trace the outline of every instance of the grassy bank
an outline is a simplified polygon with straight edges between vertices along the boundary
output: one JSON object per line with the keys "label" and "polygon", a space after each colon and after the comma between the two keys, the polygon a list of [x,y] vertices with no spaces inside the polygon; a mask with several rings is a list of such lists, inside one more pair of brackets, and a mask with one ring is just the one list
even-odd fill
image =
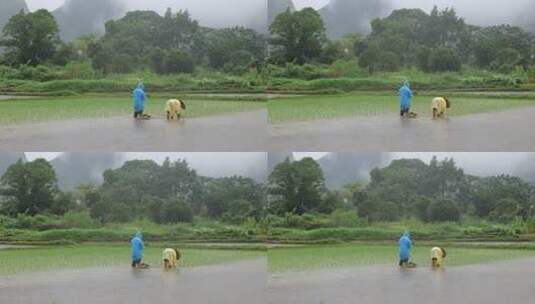
{"label": "grassy bank", "polygon": [[402,82],[409,79],[417,90],[449,89],[483,90],[527,90],[534,89],[532,81],[527,72],[517,71],[507,74],[465,68],[461,72],[427,73],[414,69],[407,69],[397,72],[376,73],[371,75],[365,70],[359,67],[355,60],[345,61],[341,60],[329,65],[310,65],[300,66],[292,64],[285,66],[267,66],[260,74],[252,70],[241,76],[227,74],[216,71],[202,69],[193,74],[159,75],[146,71],[141,71],[129,74],[120,74],[103,76],[99,73],[89,73],[94,76],[84,79],[76,79],[81,76],[64,74],[59,76],[54,73],[50,75],[0,75],[0,93],[52,94],[111,92],[120,92],[131,91],[138,80],[142,79],[150,92],[224,92],[228,93],[293,92],[348,92],[358,90],[396,90]]}
{"label": "grassy bank", "polygon": [[[397,247],[394,243],[389,245],[354,244],[331,246],[312,246],[270,249],[268,253],[268,268],[270,272],[298,271],[342,267],[381,265],[394,265],[398,262]],[[497,261],[528,257],[535,257],[535,250],[517,249],[497,249],[475,248],[446,247],[447,255],[446,266],[457,266],[480,263],[485,263]],[[417,242],[412,252],[413,260],[421,266],[429,266],[429,251],[432,246],[419,246]],[[442,245],[437,242],[435,246]]]}
{"label": "grassy bank", "polygon": [[[122,245],[91,245],[69,246],[58,246],[0,250],[0,275],[40,271],[87,268],[96,267],[128,266],[130,262],[130,250],[129,243]],[[254,250],[240,250],[200,249],[180,249],[183,257],[180,267],[194,267],[204,265],[218,264],[248,259],[263,257],[265,252]],[[148,244],[144,253],[145,262],[155,267],[160,267],[163,245],[152,245]]]}
{"label": "grassy bank", "polygon": [[136,231],[142,231],[147,241],[195,242],[252,243],[262,242],[267,238],[265,229],[257,225],[231,225],[215,222],[205,222],[193,224],[182,224],[158,225],[146,220],[125,224],[110,224],[84,228],[69,228],[65,227],[57,228],[48,227],[22,228],[0,228],[0,243],[21,244],[66,244],[92,242],[127,242]]}
{"label": "grassy bank", "polygon": [[[306,121],[311,120],[388,115],[396,114],[399,110],[399,104],[398,97],[392,93],[388,94],[366,93],[349,93],[349,94],[318,96],[308,96],[276,99],[268,104],[269,114],[269,122],[274,123],[281,123],[295,121]],[[503,110],[531,106],[535,106],[535,96],[527,94],[526,95],[488,94],[484,95],[480,94],[456,93],[451,97],[452,109],[448,111],[447,116],[458,116],[479,113],[503,111]],[[424,117],[430,117],[430,103],[433,96],[439,96],[445,93],[433,95],[429,94],[416,96],[413,102],[413,110]]]}
{"label": "grassy bank", "polygon": [[397,222],[373,223],[355,222],[343,227],[328,221],[324,223],[319,219],[315,222],[300,223],[306,227],[289,227],[284,223],[279,223],[270,229],[269,240],[274,243],[300,243],[304,244],[348,242],[353,241],[390,241],[397,240],[403,231],[409,230],[414,237],[420,240],[467,241],[473,242],[482,241],[488,242],[507,241],[517,242],[534,240],[535,236],[530,233],[529,223],[518,222],[507,224],[498,224],[481,221],[474,221],[466,220],[462,223],[425,223],[413,220],[408,220]]}
{"label": "grassy bank", "polygon": [[[132,103],[130,95],[116,96],[89,95],[87,96],[48,97],[25,99],[17,99],[0,101],[0,121],[4,124],[53,121],[57,120],[87,118],[103,118],[132,115]],[[188,109],[184,114],[186,118],[232,113],[260,109],[265,107],[265,103],[245,100],[234,100],[210,98],[195,97],[186,100]],[[163,96],[155,96],[147,103],[147,112],[152,114],[156,117],[164,117],[163,112],[167,98]]]}

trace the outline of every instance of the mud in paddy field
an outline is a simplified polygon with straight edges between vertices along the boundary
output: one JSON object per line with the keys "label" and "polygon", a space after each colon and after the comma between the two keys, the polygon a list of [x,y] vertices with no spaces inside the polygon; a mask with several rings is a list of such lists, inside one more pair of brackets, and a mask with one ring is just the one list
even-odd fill
{"label": "mud in paddy field", "polygon": [[447,267],[442,270],[435,270],[425,267],[408,270],[401,270],[394,265],[385,266],[356,267],[302,272],[276,273],[270,275],[268,291],[269,304],[283,303],[305,304],[343,304],[348,303],[371,304],[379,303],[388,304],[442,304],[459,303],[482,304],[528,303],[535,298],[535,290],[533,286],[533,279],[535,275],[535,258],[503,262],[455,267]]}
{"label": "mud in paddy field", "polygon": [[128,267],[99,268],[76,270],[48,272],[7,276],[0,276],[0,303],[21,304],[31,304],[35,303],[44,304],[106,304],[127,303],[131,304],[152,303],[164,304],[179,303],[208,303],[237,304],[264,303],[266,292],[267,280],[265,259],[257,259],[211,266],[203,266],[166,272],[159,268],[153,268],[146,270],[133,270]]}
{"label": "mud in paddy field", "polygon": [[416,119],[401,119],[395,115],[386,115],[371,117],[358,117],[276,124],[269,126],[269,137],[270,149],[275,150],[310,151],[350,151],[357,150],[362,152],[373,151],[416,151],[420,152],[433,151],[531,151],[535,149],[535,107],[528,107],[520,109],[508,110],[501,112],[456,116],[441,120],[433,120],[428,117],[420,117]]}
{"label": "mud in paddy field", "polygon": [[155,117],[151,120],[135,120],[130,117],[122,117],[99,119],[82,119],[30,124],[10,125],[0,128],[0,149],[7,149],[11,151],[142,151],[207,151],[219,152],[224,151],[265,151],[267,143],[267,115],[265,109],[240,113],[196,118],[188,118],[178,122],[174,121],[168,122],[162,117]]}

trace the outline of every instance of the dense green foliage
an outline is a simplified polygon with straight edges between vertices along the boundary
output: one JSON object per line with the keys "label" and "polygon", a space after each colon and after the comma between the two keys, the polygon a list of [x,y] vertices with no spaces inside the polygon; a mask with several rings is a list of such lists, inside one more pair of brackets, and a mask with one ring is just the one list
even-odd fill
{"label": "dense green foliage", "polygon": [[33,216],[42,213],[64,214],[73,204],[71,198],[66,194],[60,192],[58,188],[56,176],[51,164],[44,160],[40,159],[35,161],[25,163],[20,160],[9,168],[0,180],[0,197],[3,197],[0,212],[11,216],[15,216],[20,214]]}
{"label": "dense green foliage", "polygon": [[6,48],[5,61],[11,65],[30,65],[34,66],[53,59],[60,43],[58,26],[53,16],[46,10],[39,10],[33,13],[27,13],[23,11],[12,17],[3,30],[3,36],[0,45]]}
{"label": "dense green foliage", "polygon": [[306,158],[300,161],[291,162],[288,160],[276,166],[269,178],[269,188],[271,196],[270,210],[275,214],[280,214],[291,213],[301,215],[306,212],[318,211],[321,207],[326,189],[322,170],[317,162],[310,158]]}
{"label": "dense green foliage", "polygon": [[277,47],[274,57],[277,62],[293,62],[301,64],[317,59],[321,56],[324,44],[326,42],[325,29],[322,19],[318,12],[311,8],[306,8],[300,11],[293,12],[289,9],[285,12],[277,16],[271,25],[270,30],[273,37],[271,43]]}
{"label": "dense green foliage", "polygon": [[[249,178],[236,176],[221,178],[213,178],[198,176],[195,170],[190,169],[186,161],[178,161],[171,163],[168,159],[161,165],[151,161],[128,161],[121,168],[104,171],[104,181],[101,186],[81,185],[75,193],[62,192],[58,189],[56,175],[51,165],[45,160],[39,159],[28,163],[20,161],[10,167],[0,181],[0,215],[7,215],[15,220],[4,219],[1,226],[13,228],[28,229],[41,227],[72,228],[95,228],[98,223],[124,223],[145,219],[161,224],[192,223],[195,218],[207,217],[236,224],[242,224],[248,221],[255,222],[263,217],[264,201],[264,189],[263,185]],[[59,222],[49,219],[46,215],[64,215],[63,220]]]}
{"label": "dense green foliage", "polygon": [[270,219],[279,226],[310,229],[326,227],[337,227],[329,217],[323,218],[311,214],[333,214],[340,222],[345,218],[354,219],[351,214],[358,215],[365,222],[394,222],[406,219],[417,219],[423,222],[459,222],[463,216],[503,223],[510,223],[516,221],[528,221],[534,217],[535,195],[535,187],[518,177],[508,176],[479,177],[468,175],[449,158],[439,162],[435,157],[428,165],[420,160],[405,159],[393,161],[388,167],[371,170],[371,180],[366,186],[350,185],[343,190],[331,191],[326,189],[322,170],[312,158],[306,158],[296,162],[286,161],[276,166],[269,179],[269,199],[270,213],[286,218],[282,220],[275,218]]}
{"label": "dense green foliage", "polygon": [[458,17],[453,7],[440,10],[435,6],[430,15],[419,9],[403,9],[394,11],[391,15],[383,19],[375,19],[372,23],[372,32],[366,39],[357,43],[355,49],[361,65],[372,71],[388,71],[397,70],[401,67],[416,66],[425,71],[431,72],[454,71],[460,71],[462,63],[482,68],[509,72],[518,66],[528,69],[533,60],[534,40],[530,34],[521,28],[507,25],[484,27],[478,27],[466,24],[463,18]]}
{"label": "dense green foliage", "polygon": [[[103,37],[87,35],[63,44],[58,38],[57,25],[50,13],[41,10],[39,17],[24,13],[14,16],[5,30],[20,32],[20,19],[33,20],[35,26],[39,24],[39,31],[31,30],[32,34],[4,39],[4,44],[9,43],[8,52],[0,57],[0,90],[6,92],[43,93],[126,91],[141,78],[155,90],[187,90],[249,92],[279,91],[284,92],[334,92],[371,89],[376,90],[395,89],[404,79],[410,79],[418,89],[496,88],[533,89],[534,74],[532,66],[534,38],[521,28],[507,25],[480,27],[469,25],[451,9],[440,10],[436,8],[429,14],[417,9],[394,10],[390,16],[372,21],[372,32],[365,37],[359,34],[360,26],[356,26],[352,34],[330,41],[325,34],[325,21],[319,13],[307,7],[300,11],[286,11],[274,18],[270,28],[272,34],[269,38],[252,30],[241,27],[217,29],[203,27],[185,11],[174,12],[169,10],[162,16],[152,11],[132,11],[120,19],[107,21]],[[30,39],[35,40],[37,33],[47,39],[39,38],[39,54],[30,56],[23,51]],[[147,77],[151,72],[160,75]]]}

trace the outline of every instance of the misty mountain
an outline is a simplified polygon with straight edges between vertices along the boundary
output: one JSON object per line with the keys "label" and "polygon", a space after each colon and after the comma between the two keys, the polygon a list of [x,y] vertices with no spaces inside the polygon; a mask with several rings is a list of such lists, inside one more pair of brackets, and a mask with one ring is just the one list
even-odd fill
{"label": "misty mountain", "polygon": [[325,156],[318,160],[318,162],[324,173],[327,187],[331,189],[337,189],[351,183],[368,181],[370,177],[369,172],[373,169],[385,164],[391,159],[389,153],[350,153],[343,152],[339,153],[332,153]]}
{"label": "misty mountain", "polygon": [[390,0],[331,0],[328,5],[319,10],[319,12],[325,23],[328,37],[333,38],[340,38],[347,34],[358,32],[364,33],[370,31],[370,22],[375,18],[383,15],[387,13],[391,10],[391,5]]}
{"label": "misty mountain", "polygon": [[199,21],[200,25],[205,27],[220,28],[242,26],[264,32],[267,27],[267,0],[169,0],[154,0],[150,1],[144,0],[129,0],[131,1],[121,0],[126,3],[128,11],[135,10],[152,10],[157,12],[163,14],[168,7],[174,11],[183,10],[187,10],[194,19]]}
{"label": "misty mountain", "polygon": [[278,15],[284,12],[288,9],[292,11],[296,10],[294,4],[292,0],[268,0],[268,9],[267,13],[268,23],[268,27],[269,27],[276,17]]}
{"label": "misty mountain", "polygon": [[59,187],[63,190],[69,191],[74,189],[81,184],[88,184],[86,183],[99,184],[102,182],[102,175],[105,170],[112,168],[119,168],[124,162],[124,154],[118,153],[64,153],[59,156],[50,162],[56,171]]}
{"label": "misty mountain", "polygon": [[526,158],[524,161],[518,163],[513,170],[513,174],[512,175],[518,176],[523,178],[527,181],[531,183],[535,184],[535,155],[532,154]]}
{"label": "misty mountain", "polygon": [[26,159],[24,153],[12,152],[1,152],[0,155],[0,177],[6,172],[8,168],[19,160],[21,159],[26,162]]}
{"label": "misty mountain", "polygon": [[276,166],[281,163],[288,159],[291,161],[294,161],[294,158],[293,153],[289,152],[270,152],[268,153],[267,166],[268,174],[271,174]]}
{"label": "misty mountain", "polygon": [[12,16],[20,12],[21,10],[28,11],[28,7],[26,2],[24,1],[26,0],[0,0],[0,36],[1,34],[1,30],[7,23]]}
{"label": "misty mountain", "polygon": [[91,34],[103,34],[105,22],[111,19],[122,16],[126,11],[126,7],[121,0],[67,0],[64,4],[52,12],[59,26],[61,38],[66,41],[70,41],[82,35]]}

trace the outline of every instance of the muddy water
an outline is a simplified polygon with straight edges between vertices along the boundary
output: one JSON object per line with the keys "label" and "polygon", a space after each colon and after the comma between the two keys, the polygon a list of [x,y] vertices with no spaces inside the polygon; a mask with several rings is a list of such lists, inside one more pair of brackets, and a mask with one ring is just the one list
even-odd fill
{"label": "muddy water", "polygon": [[4,126],[0,128],[0,149],[7,149],[11,151],[128,151],[136,152],[141,151],[145,152],[160,151],[211,151],[215,152],[226,151],[264,151],[266,147],[267,133],[267,119],[265,110],[254,111],[227,115],[185,119],[181,121],[168,122],[164,119],[158,118],[151,120],[135,120],[129,117],[124,117],[101,119],[87,119],[23,125]]}
{"label": "muddy water", "polygon": [[282,303],[307,304],[353,303],[366,304],[378,303],[393,304],[440,304],[459,303],[482,304],[531,303],[535,297],[535,292],[533,280],[535,276],[535,259],[521,260],[489,264],[447,268],[441,271],[436,271],[426,268],[421,268],[409,270],[400,270],[394,266],[366,267],[326,270],[284,274],[273,274],[269,280],[268,295],[270,304]]}
{"label": "muddy water", "polygon": [[415,151],[419,152],[436,151],[535,151],[535,107],[500,112],[453,117],[445,120],[433,120],[427,117],[421,117],[417,119],[401,119],[395,116],[365,117],[357,117],[348,119],[326,120],[271,125],[269,129],[270,137],[270,149],[274,150],[307,151],[351,151],[357,150],[362,152],[381,151]]}
{"label": "muddy water", "polygon": [[181,269],[177,272],[165,272],[160,269],[141,270],[135,271],[127,267],[119,268],[90,269],[74,271],[63,271],[20,275],[8,277],[0,277],[0,303],[21,304],[106,304],[127,303],[131,304],[144,303],[164,304],[177,303],[210,303],[237,304],[264,303],[266,292],[266,264],[265,259],[260,259],[215,266],[209,266]]}

